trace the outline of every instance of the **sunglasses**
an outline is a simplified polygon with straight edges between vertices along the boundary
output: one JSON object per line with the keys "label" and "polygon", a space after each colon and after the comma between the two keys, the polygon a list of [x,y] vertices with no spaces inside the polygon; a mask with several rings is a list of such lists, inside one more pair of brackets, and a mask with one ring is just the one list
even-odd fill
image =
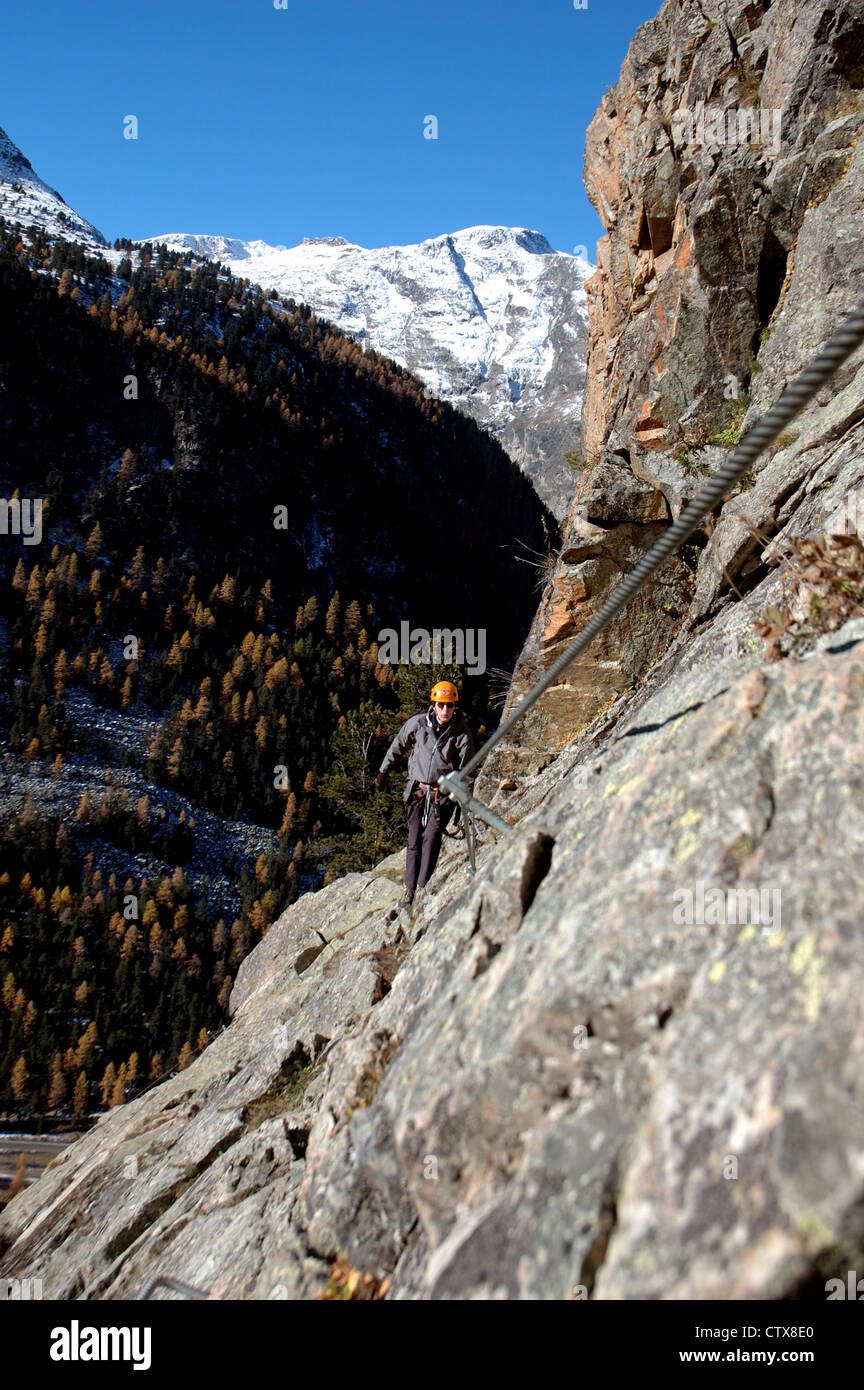
{"label": "sunglasses", "polygon": [[439,701],[441,700],[435,702],[437,707],[448,708],[452,708],[456,702],[448,701]]}

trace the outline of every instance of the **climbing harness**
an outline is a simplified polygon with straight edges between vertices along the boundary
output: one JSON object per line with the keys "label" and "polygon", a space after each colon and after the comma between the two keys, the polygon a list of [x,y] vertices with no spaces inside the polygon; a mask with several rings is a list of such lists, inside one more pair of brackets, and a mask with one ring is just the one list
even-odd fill
{"label": "climbing harness", "polygon": [[437,804],[441,797],[438,786],[425,783],[419,783],[418,788],[414,793],[414,799],[423,798],[423,808],[421,814],[421,826],[425,830],[431,808]]}
{"label": "climbing harness", "polygon": [[[462,826],[455,825],[453,830],[444,829],[444,834],[451,838],[466,839],[469,863],[465,870],[472,878],[476,872],[476,825],[471,809],[457,803],[455,819],[462,818]],[[430,812],[443,801],[443,794],[439,786],[420,783],[414,794],[416,799],[423,797],[423,809],[421,815],[421,826],[425,829]]]}
{"label": "climbing harness", "polygon": [[664,564],[730,490],[766,448],[803,409],[825,383],[864,340],[864,301],[861,302],[798,377],[786,388],[778,402],[749,429],[732,454],[708,480],[678,518],[632,570],[586,626],[524,698],[517,708],[459,772],[449,773],[438,779],[441,789],[468,811],[503,833],[513,828],[467,791],[462,779],[473,771],[559,677],[576,656],[580,654]]}

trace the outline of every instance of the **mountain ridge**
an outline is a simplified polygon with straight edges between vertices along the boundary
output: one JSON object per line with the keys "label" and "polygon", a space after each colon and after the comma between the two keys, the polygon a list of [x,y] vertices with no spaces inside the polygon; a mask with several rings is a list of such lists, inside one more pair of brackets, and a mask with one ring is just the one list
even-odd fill
{"label": "mountain ridge", "polygon": [[563,455],[579,446],[587,311],[584,284],[594,269],[586,259],[553,249],[543,234],[533,229],[480,224],[406,245],[365,249],[340,237],[305,238],[288,248],[206,234],[165,234],[146,240],[223,261],[235,273],[304,303],[352,337],[395,360],[423,380],[431,394],[449,402],[488,429],[531,478],[541,498],[560,519],[569,505],[577,476]]}
{"label": "mountain ridge", "polygon": [[0,214],[7,215],[10,220],[41,227],[51,234],[82,241],[89,246],[104,249],[107,244],[100,231],[68,205],[63,197],[36,174],[31,163],[5,131],[0,127]]}
{"label": "mountain ridge", "polygon": [[[340,236],[304,237],[292,248],[216,235],[175,233],[139,239],[137,245],[158,244],[223,262],[236,275],[304,303],[364,346],[371,346],[421,378],[430,394],[450,403],[490,432],[531,479],[542,501],[558,520],[567,512],[577,476],[564,454],[579,450],[587,316],[584,282],[595,269],[583,258],[555,250],[538,230],[480,224],[404,246],[362,247]],[[102,234],[35,173],[29,160],[4,131],[0,130],[0,216],[86,245],[116,262],[119,255],[108,247]]]}

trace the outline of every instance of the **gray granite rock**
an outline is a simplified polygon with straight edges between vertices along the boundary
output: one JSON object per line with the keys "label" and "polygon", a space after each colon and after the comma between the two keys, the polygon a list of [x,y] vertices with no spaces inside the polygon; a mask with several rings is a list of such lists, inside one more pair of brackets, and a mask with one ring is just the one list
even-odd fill
{"label": "gray granite rock", "polygon": [[[859,1007],[864,988],[864,613],[773,660],[759,633],[760,613],[787,602],[787,544],[795,538],[860,530],[864,498],[864,369],[857,357],[707,529],[691,595],[681,571],[677,607],[661,583],[567,680],[574,683],[476,784],[513,829],[483,834],[472,878],[463,843],[450,841],[414,917],[397,911],[404,854],[301,899],[280,917],[237,974],[228,1026],[186,1070],[104,1117],[0,1214],[0,1275],[41,1277],[48,1298],[129,1298],[156,1272],[176,1276],[221,1298],[304,1300],[335,1290],[349,1265],[389,1299],[719,1299],[788,1297],[864,1260],[864,1058]],[[685,464],[657,439],[628,451],[636,377],[659,359],[663,399],[715,400],[721,338],[742,362],[758,320],[756,265],[737,300],[723,238],[749,208],[760,237],[772,226],[789,262],[754,379],[754,419],[818,347],[864,286],[859,217],[864,171],[855,141],[860,103],[848,83],[832,102],[831,63],[842,73],[862,27],[860,6],[722,1],[719,24],[694,0],[666,4],[640,31],[592,134],[592,195],[615,230],[597,259],[605,326],[589,357],[590,428],[608,441],[582,482],[523,664],[526,672],[564,646],[615,567],[627,568],[681,508],[714,446],[700,446]],[[661,69],[664,105],[760,85],[764,105],[789,107],[788,141],[772,164],[751,150],[716,175],[709,154],[675,159],[656,104]],[[682,313],[647,321],[650,276],[673,270],[638,243],[683,234],[686,203],[689,251],[677,269]],[[568,719],[562,702],[580,689],[582,717]]]}

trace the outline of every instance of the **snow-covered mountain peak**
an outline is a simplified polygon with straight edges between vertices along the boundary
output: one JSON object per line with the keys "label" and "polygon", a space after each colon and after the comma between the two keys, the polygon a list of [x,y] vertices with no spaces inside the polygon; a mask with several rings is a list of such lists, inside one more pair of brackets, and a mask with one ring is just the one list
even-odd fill
{"label": "snow-covered mountain peak", "polygon": [[[586,260],[557,250],[536,229],[482,224],[430,237],[417,244],[364,248],[339,235],[307,237],[290,247],[211,234],[176,233],[146,239],[226,264],[234,274],[310,306],[317,315],[404,366],[423,380],[431,394],[450,402],[490,431],[531,477],[540,496],[559,517],[566,511],[576,480],[563,454],[579,446],[581,405],[585,379],[586,279],[594,269]],[[0,216],[25,228],[36,224],[50,236],[78,241],[112,259],[122,253],[109,250],[100,232],[68,206],[60,194],[48,186],[5,132],[0,129]]]}
{"label": "snow-covered mountain peak", "polygon": [[[347,246],[351,245],[346,238],[339,236],[328,236],[324,237],[306,237],[302,238],[298,245],[315,245],[338,246]],[[282,247],[283,250],[288,248]]]}
{"label": "snow-covered mountain peak", "polygon": [[449,235],[449,239],[459,243],[467,242],[484,249],[494,249],[507,245],[520,248],[534,255],[556,255],[554,249],[542,233],[531,229],[483,224],[462,229]]}
{"label": "snow-covered mountain peak", "polygon": [[60,194],[49,186],[35,173],[30,162],[5,132],[0,127],[0,215],[12,223],[19,223],[25,228],[34,225],[44,228],[50,235],[83,242],[91,247],[104,248],[106,244],[103,236],[94,226],[68,206]]}
{"label": "snow-covered mountain peak", "polygon": [[11,182],[15,179],[33,179],[37,177],[29,161],[0,127],[0,176],[5,181]]}
{"label": "snow-covered mountain peak", "polygon": [[285,251],[285,246],[274,247],[260,240],[245,241],[216,234],[175,234],[145,239],[157,243],[164,243],[175,250],[190,251],[199,256],[229,264],[236,262],[254,260],[270,254],[275,251]]}
{"label": "snow-covered mountain peak", "polygon": [[309,237],[288,248],[209,235],[173,234],[147,239],[221,261],[237,274],[307,305],[350,335],[400,363],[422,379],[432,394],[447,400],[489,429],[532,478],[541,497],[559,517],[567,509],[576,479],[563,454],[579,446],[587,313],[584,281],[595,269],[586,260],[557,250],[537,230],[484,224],[438,235],[412,245],[364,248],[339,236]]}

